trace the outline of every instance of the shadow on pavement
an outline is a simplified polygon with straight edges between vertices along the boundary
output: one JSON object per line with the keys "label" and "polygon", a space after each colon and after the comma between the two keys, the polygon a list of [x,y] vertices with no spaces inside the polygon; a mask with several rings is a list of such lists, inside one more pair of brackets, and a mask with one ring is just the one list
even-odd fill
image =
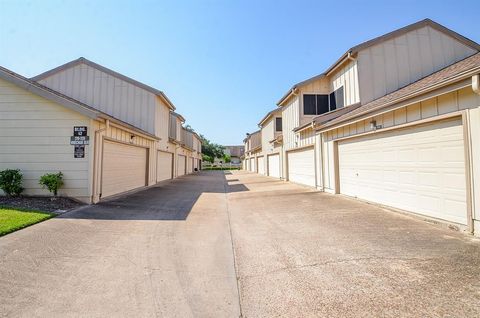
{"label": "shadow on pavement", "polygon": [[244,184],[232,185],[228,185],[226,175],[232,173],[221,171],[202,171],[195,174],[178,178],[138,192],[115,199],[101,202],[82,209],[61,215],[57,218],[79,219],[120,220],[158,220],[181,221],[186,220],[196,202],[202,194],[209,193],[223,193],[250,191]]}

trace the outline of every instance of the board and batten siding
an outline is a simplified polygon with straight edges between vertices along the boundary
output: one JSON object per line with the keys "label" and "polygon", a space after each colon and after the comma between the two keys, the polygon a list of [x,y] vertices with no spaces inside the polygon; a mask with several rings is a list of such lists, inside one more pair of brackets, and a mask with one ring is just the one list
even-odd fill
{"label": "board and batten siding", "polygon": [[168,106],[157,96],[155,96],[156,105],[155,120],[155,135],[161,139],[158,142],[158,149],[164,151],[173,152],[173,145],[169,141],[169,132],[171,112]]}
{"label": "board and batten siding", "polygon": [[360,84],[360,100],[364,104],[396,90],[476,53],[474,49],[443,33],[429,26],[420,28],[359,51],[357,59]]}
{"label": "board and batten siding", "polygon": [[[325,190],[330,191],[335,191],[335,168],[334,141],[340,138],[348,137],[371,132],[370,121],[375,120],[377,125],[382,125],[382,129],[411,123],[413,124],[417,121],[463,110],[477,108],[480,104],[480,96],[473,93],[471,86],[458,90],[406,106],[400,108],[392,111],[381,114],[338,128],[323,132],[323,152],[324,178],[323,178]],[[383,131],[380,128],[378,132]]]}
{"label": "board and batten siding", "polygon": [[275,137],[275,131],[274,133],[275,127],[275,116],[271,118],[265,123],[261,129],[262,149],[263,153],[267,153],[271,152],[272,148],[270,141],[274,139]]}
{"label": "board and batten siding", "polygon": [[112,116],[155,135],[155,115],[157,104],[156,95],[130,83],[82,63],[53,74],[39,81],[39,83],[98,109]]}
{"label": "board and batten siding", "polygon": [[336,90],[343,86],[344,88],[344,106],[348,106],[360,102],[360,94],[358,80],[358,71],[357,60],[349,62],[331,75],[329,76],[331,84],[330,91],[331,92]]}
{"label": "board and batten siding", "polygon": [[299,96],[294,96],[283,109],[282,114],[283,141],[285,150],[293,149],[297,147],[296,142],[296,134],[293,130],[300,125],[300,105],[299,100],[300,100]]}
{"label": "board and batten siding", "polygon": [[46,173],[56,173],[60,171],[64,174],[64,185],[59,191],[59,195],[67,195],[88,202],[90,193],[88,175],[92,151],[91,145],[86,147],[85,158],[74,158],[73,152],[75,148],[70,144],[70,138],[73,134],[73,126],[87,126],[89,137],[93,133],[90,124],[90,119],[80,114],[27,91],[1,79],[0,81],[0,170],[9,169],[20,169],[24,178],[23,185],[25,189],[23,194],[32,195],[49,195],[48,190],[44,189],[38,183],[40,176]]}

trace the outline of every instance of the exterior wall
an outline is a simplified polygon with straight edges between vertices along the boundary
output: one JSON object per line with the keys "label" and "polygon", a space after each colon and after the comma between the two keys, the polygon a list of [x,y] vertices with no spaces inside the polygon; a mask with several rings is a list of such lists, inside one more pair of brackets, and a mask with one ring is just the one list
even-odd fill
{"label": "exterior wall", "polygon": [[98,70],[86,64],[80,64],[59,72],[39,81],[43,85],[62,93],[86,104],[96,108],[112,116],[144,130],[152,134],[156,134],[155,127],[155,123],[157,103],[157,98],[154,94],[120,79]]}
{"label": "exterior wall", "polygon": [[90,196],[89,167],[92,157],[92,145],[86,147],[85,158],[74,158],[73,154],[74,148],[70,143],[70,138],[73,134],[73,126],[87,126],[89,137],[93,134],[89,118],[27,91],[4,80],[0,80],[0,170],[9,169],[20,169],[24,177],[23,185],[25,189],[24,194],[31,195],[50,195],[48,190],[43,189],[38,183],[39,177],[46,173],[55,173],[61,171],[64,175],[64,186],[59,190],[59,194],[73,197],[88,202]]}
{"label": "exterior wall", "polygon": [[170,114],[171,113],[170,109],[159,97],[155,96],[156,107],[155,110],[155,135],[161,139],[158,142],[158,148],[159,150],[171,152],[172,151],[170,142],[169,141]]}
{"label": "exterior wall", "polygon": [[[271,154],[278,153],[280,154],[280,166],[282,163],[282,149],[281,145],[270,143],[270,141],[274,139],[279,133],[275,132],[275,118],[280,116],[279,115],[281,114],[275,115],[266,122],[265,121],[264,125],[261,130],[262,146],[262,152],[258,155],[264,155],[264,170],[266,175],[268,171],[268,161],[267,156]],[[280,177],[284,176],[282,172],[280,172]]]}
{"label": "exterior wall", "polygon": [[480,111],[478,107],[480,106],[480,96],[473,93],[471,87],[466,87],[461,89],[419,102],[410,104],[395,110],[381,114],[338,128],[321,133],[321,137],[317,137],[317,142],[323,141],[321,145],[322,158],[322,182],[325,191],[333,193],[337,192],[336,185],[336,166],[335,141],[341,138],[353,136],[366,133],[373,132],[370,126],[370,121],[375,120],[377,124],[384,126],[377,132],[381,132],[386,128],[409,124],[413,124],[422,120],[431,119],[444,115],[455,113],[461,114],[459,111],[464,111],[468,119],[468,127],[470,142],[468,143],[470,148],[469,156],[470,160],[472,181],[472,205],[474,212],[474,218],[480,221],[480,196],[478,189],[480,181],[480,155],[480,139],[479,135]]}
{"label": "exterior wall", "polygon": [[283,142],[285,150],[293,149],[297,147],[296,141],[296,134],[292,131],[300,125],[300,100],[299,96],[294,96],[296,97],[291,98],[288,102],[284,107],[282,113]]}
{"label": "exterior wall", "polygon": [[476,51],[453,38],[430,27],[426,26],[362,50],[358,54],[358,68],[360,84],[360,100],[364,104],[416,81],[445,67],[476,53]]}
{"label": "exterior wall", "polygon": [[347,106],[360,102],[360,95],[358,79],[358,68],[357,61],[351,61],[329,76],[330,82],[329,93],[343,86],[344,88],[344,105]]}
{"label": "exterior wall", "polygon": [[[156,171],[157,141],[147,138],[127,129],[112,124],[108,125],[105,123],[94,120],[90,120],[91,131],[89,132],[90,138],[90,148],[94,149],[95,157],[92,166],[94,168],[89,171],[90,175],[93,180],[93,202],[99,202],[101,191],[101,178],[103,145],[103,141],[106,140],[114,141],[143,147],[148,150],[148,163],[147,184],[152,185],[156,183]],[[132,134],[135,138],[131,138]]]}

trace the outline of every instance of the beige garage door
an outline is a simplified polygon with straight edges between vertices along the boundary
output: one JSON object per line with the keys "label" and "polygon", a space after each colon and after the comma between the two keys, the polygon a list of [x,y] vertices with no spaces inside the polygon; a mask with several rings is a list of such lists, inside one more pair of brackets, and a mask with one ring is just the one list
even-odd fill
{"label": "beige garage door", "polygon": [[270,155],[266,158],[268,158],[268,175],[272,177],[279,178],[280,178],[280,164],[279,155],[277,154],[273,155]]}
{"label": "beige garage door", "polygon": [[163,181],[165,180],[172,179],[173,165],[173,154],[168,152],[158,151],[157,162],[157,182]]}
{"label": "beige garage door", "polygon": [[105,141],[103,147],[102,180],[102,198],[117,194],[137,188],[145,186],[147,177],[147,149],[143,148],[109,141]]}
{"label": "beige garage door", "polygon": [[371,135],[341,142],[338,145],[340,181],[340,192],[347,195],[409,211],[457,223],[466,224],[466,186],[462,121],[458,119]]}
{"label": "beige garage door", "polygon": [[255,172],[256,172],[255,158],[253,157],[254,158],[250,158],[250,171]]}
{"label": "beige garage door", "polygon": [[186,156],[180,155],[178,155],[177,164],[177,176],[182,176],[186,174]]}
{"label": "beige garage door", "polygon": [[264,157],[265,156],[261,156],[257,158],[258,168],[258,172],[259,174],[263,174],[263,175],[265,174]]}
{"label": "beige garage door", "polygon": [[188,173],[192,173],[193,171],[193,159],[192,157],[188,157],[187,171]]}
{"label": "beige garage door", "polygon": [[314,152],[313,148],[308,148],[306,149],[300,150],[287,153],[288,167],[288,180],[297,183],[305,185],[314,187],[316,186],[315,177],[315,171]]}

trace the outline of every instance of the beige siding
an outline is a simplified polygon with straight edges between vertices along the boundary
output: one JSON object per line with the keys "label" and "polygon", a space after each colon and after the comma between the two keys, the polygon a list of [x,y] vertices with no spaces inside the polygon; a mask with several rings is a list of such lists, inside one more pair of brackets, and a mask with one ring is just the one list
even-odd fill
{"label": "beige siding", "polygon": [[48,191],[43,189],[38,183],[39,178],[42,174],[63,171],[65,183],[58,195],[65,195],[75,197],[85,201],[89,200],[89,185],[88,177],[89,161],[91,160],[92,146],[87,147],[84,159],[73,158],[74,147],[69,144],[72,135],[74,126],[88,126],[88,135],[92,137],[92,127],[90,127],[90,119],[20,88],[1,79],[0,82],[0,170],[20,168],[24,176],[25,195],[49,195]]}
{"label": "beige siding", "polygon": [[329,91],[332,92],[343,86],[344,88],[344,105],[347,106],[360,102],[360,98],[358,81],[358,77],[357,60],[351,61],[330,76],[331,80],[330,79],[331,85]]}
{"label": "beige siding", "polygon": [[155,126],[155,135],[160,138],[161,138],[158,145],[159,150],[166,151],[170,151],[169,147],[169,137],[170,115],[170,109],[160,98],[156,96],[155,99],[156,103]]}
{"label": "beige siding", "polygon": [[298,147],[303,147],[314,144],[315,142],[315,133],[313,129],[306,129],[297,134],[299,135],[298,142]]}
{"label": "beige siding", "polygon": [[429,118],[433,119],[437,116],[443,115],[465,109],[474,108],[480,106],[480,96],[473,93],[471,87],[467,87],[462,89],[417,103],[412,104],[393,111],[382,114],[342,127],[331,130],[323,133],[324,142],[323,147],[324,181],[326,191],[335,189],[334,141],[339,138],[347,137],[365,133],[372,132],[370,125],[371,120],[375,120],[377,125],[381,125],[386,128],[412,123]]}
{"label": "beige siding", "polygon": [[275,122],[274,118],[270,118],[264,125],[261,130],[262,148],[263,152],[267,152],[267,153],[272,150],[272,146],[270,142],[270,141],[274,139],[275,135],[274,132],[275,126]]}
{"label": "beige siding", "polygon": [[363,104],[394,91],[430,74],[467,57],[475,53],[473,49],[459,42],[453,38],[426,25],[425,27],[411,31],[405,34],[383,42],[358,52],[358,68],[360,84],[360,99]]}
{"label": "beige siding", "polygon": [[157,104],[156,96],[152,93],[96,69],[85,64],[80,64],[56,73],[40,81],[40,83],[64,94],[94,107],[110,115],[151,133],[155,134],[155,126],[154,122]]}
{"label": "beige siding", "polygon": [[300,99],[298,96],[294,96],[288,103],[284,108],[282,112],[283,126],[283,141],[285,150],[291,149],[297,147],[296,142],[296,134],[292,131],[300,125],[300,105],[299,101]]}

